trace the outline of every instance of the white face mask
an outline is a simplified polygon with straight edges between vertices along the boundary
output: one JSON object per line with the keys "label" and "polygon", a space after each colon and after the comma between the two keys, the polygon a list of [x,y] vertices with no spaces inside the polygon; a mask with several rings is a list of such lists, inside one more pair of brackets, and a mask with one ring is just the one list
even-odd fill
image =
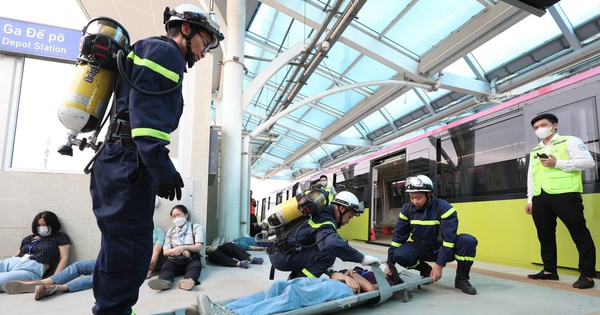
{"label": "white face mask", "polygon": [[37,228],[38,234],[41,236],[47,236],[51,234],[51,228],[47,226],[41,226]]}
{"label": "white face mask", "polygon": [[387,265],[388,264],[380,264],[380,268],[385,276],[387,274],[391,271],[390,270]]}
{"label": "white face mask", "polygon": [[535,132],[536,136],[541,139],[545,139],[551,135],[553,131],[552,128],[553,127],[539,127]]}
{"label": "white face mask", "polygon": [[320,183],[322,186],[326,186],[327,185],[327,181],[320,181]]}
{"label": "white face mask", "polygon": [[178,217],[174,219],[173,222],[175,225],[176,226],[181,226],[186,222],[186,218],[184,217]]}

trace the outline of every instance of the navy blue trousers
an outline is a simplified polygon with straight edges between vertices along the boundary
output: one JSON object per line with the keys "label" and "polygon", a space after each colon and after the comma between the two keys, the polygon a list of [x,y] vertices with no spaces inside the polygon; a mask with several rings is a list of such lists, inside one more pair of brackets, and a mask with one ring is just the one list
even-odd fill
{"label": "navy blue trousers", "polygon": [[327,253],[326,251],[320,251],[317,246],[303,248],[299,251],[292,251],[286,254],[282,254],[276,245],[273,244],[269,246],[268,251],[269,257],[272,264],[277,270],[284,271],[292,271],[290,278],[302,277],[305,276],[318,278],[330,267],[334,264],[336,257]]}
{"label": "navy blue trousers", "polygon": [[[438,250],[430,250],[415,242],[407,242],[396,249],[393,254],[393,261],[406,268],[409,269],[416,267],[420,262],[425,261],[436,262],[438,255]],[[458,264],[469,268],[472,266],[476,251],[477,242],[476,238],[469,234],[458,234],[455,241],[454,256],[449,258],[448,262],[456,260]]]}
{"label": "navy blue trousers", "polygon": [[94,163],[91,172],[90,192],[92,197],[93,209],[101,235],[101,245],[93,275],[93,289],[96,302],[92,310],[94,314],[130,315],[132,306],[138,301],[139,289],[145,279],[152,253],[152,239],[155,192],[154,180],[145,166],[138,159],[136,150],[122,145],[107,144]]}

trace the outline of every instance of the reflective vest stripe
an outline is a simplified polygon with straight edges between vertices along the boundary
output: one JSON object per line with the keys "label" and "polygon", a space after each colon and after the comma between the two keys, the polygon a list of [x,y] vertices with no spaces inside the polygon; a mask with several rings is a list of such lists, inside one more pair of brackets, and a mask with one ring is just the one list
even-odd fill
{"label": "reflective vest stripe", "polygon": [[317,229],[321,227],[321,226],[325,224],[332,225],[337,231],[337,229],[336,225],[332,222],[328,221],[321,223],[315,223],[311,220],[309,220],[308,223],[311,227]]}
{"label": "reflective vest stripe", "polygon": [[305,275],[309,278],[318,278],[315,276],[309,271],[305,268],[303,270],[302,268],[302,273]]}
{"label": "reflective vest stripe", "polygon": [[473,257],[467,256],[463,256],[455,255],[455,259],[459,261],[473,261],[476,259]]}
{"label": "reflective vest stripe", "polygon": [[420,225],[425,225],[429,226],[438,225],[440,224],[440,221],[438,220],[411,220],[411,224]]}
{"label": "reflective vest stripe", "polygon": [[164,140],[168,142],[170,142],[170,134],[169,134],[155,129],[147,128],[135,128],[131,130],[132,136],[132,137],[147,136],[148,136]]}
{"label": "reflective vest stripe", "polygon": [[403,244],[392,241],[391,244],[391,246],[395,247],[399,247]]}
{"label": "reflective vest stripe", "polygon": [[155,72],[176,83],[178,83],[180,79],[180,75],[175,72],[170,70],[151,60],[138,57],[132,50],[128,55],[127,58],[131,59],[135,65],[146,67],[151,70]]}
{"label": "reflective vest stripe", "polygon": [[456,208],[452,207],[443,214],[441,215],[441,219],[445,219],[449,217],[449,216],[457,211],[454,209]]}

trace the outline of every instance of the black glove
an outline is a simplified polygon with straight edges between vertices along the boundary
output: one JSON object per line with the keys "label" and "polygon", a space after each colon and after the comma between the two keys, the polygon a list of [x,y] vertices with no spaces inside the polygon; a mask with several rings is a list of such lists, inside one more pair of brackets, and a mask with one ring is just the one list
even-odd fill
{"label": "black glove", "polygon": [[158,196],[172,201],[175,197],[180,201],[182,194],[181,189],[184,185],[183,181],[179,173],[178,172],[166,179],[156,181],[157,194]]}

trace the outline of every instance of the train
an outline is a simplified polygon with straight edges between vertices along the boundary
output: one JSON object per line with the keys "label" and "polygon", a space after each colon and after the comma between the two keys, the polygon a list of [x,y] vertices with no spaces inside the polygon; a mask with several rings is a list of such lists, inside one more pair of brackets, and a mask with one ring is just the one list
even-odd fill
{"label": "train", "polygon": [[[429,176],[434,182],[436,195],[450,202],[459,213],[459,233],[470,233],[478,238],[477,260],[523,267],[541,266],[540,247],[532,217],[525,213],[529,151],[539,142],[530,124],[532,118],[544,112],[551,112],[559,118],[558,134],[579,137],[588,147],[596,162],[595,168],[583,171],[583,197],[585,217],[596,246],[600,245],[600,186],[599,175],[600,66],[547,85],[484,110],[339,166],[324,173],[338,192],[348,190],[365,202],[366,214],[354,219],[338,231],[345,239],[369,242],[389,246],[400,209],[404,203],[409,202],[405,187],[405,178],[421,174]],[[578,268],[578,252],[567,230],[558,219],[557,235],[558,265],[569,270]],[[293,197],[298,192],[317,184],[319,175],[261,197],[259,213],[264,217],[271,207]],[[600,271],[600,259],[595,268]]]}

